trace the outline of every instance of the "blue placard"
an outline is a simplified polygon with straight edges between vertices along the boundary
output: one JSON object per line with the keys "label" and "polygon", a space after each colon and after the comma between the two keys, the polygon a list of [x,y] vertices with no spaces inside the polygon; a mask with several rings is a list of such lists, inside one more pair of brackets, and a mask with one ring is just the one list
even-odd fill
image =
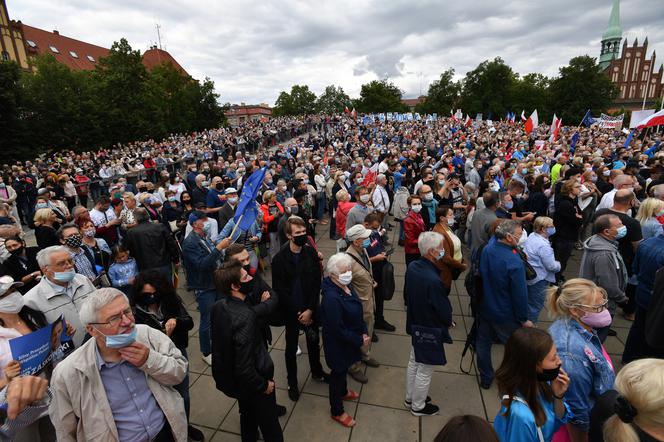
{"label": "blue placard", "polygon": [[64,356],[74,350],[74,346],[72,340],[66,333],[66,323],[62,317],[60,319],[40,329],[26,335],[11,339],[9,342],[13,360],[19,361],[21,368],[20,375],[38,375],[54,360],[61,360]]}

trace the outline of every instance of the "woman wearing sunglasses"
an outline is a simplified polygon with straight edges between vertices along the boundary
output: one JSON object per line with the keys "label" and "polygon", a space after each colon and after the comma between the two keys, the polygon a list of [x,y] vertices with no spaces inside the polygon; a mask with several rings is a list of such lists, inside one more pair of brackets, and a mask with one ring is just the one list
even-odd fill
{"label": "woman wearing sunglasses", "polygon": [[596,330],[609,325],[612,317],[607,309],[607,293],[588,279],[576,278],[568,281],[560,287],[550,287],[548,294],[548,306],[551,314],[558,319],[550,326],[549,331],[554,340],[563,368],[570,378],[569,388],[564,396],[573,416],[563,431],[569,432],[569,439],[574,442],[587,440],[590,423],[590,412],[597,398],[613,386],[615,376],[612,363],[597,335]]}

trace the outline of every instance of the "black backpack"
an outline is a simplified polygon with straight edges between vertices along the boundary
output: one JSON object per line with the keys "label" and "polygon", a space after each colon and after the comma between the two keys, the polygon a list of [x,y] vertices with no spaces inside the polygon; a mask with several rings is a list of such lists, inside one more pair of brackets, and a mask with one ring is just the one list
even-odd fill
{"label": "black backpack", "polygon": [[383,264],[381,279],[382,288],[383,292],[383,298],[388,301],[392,299],[395,291],[394,267],[392,263],[386,260]]}

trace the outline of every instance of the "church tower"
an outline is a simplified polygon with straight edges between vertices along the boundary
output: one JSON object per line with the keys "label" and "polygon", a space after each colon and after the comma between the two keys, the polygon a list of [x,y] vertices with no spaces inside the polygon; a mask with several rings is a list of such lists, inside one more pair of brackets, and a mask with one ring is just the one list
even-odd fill
{"label": "church tower", "polygon": [[622,37],[622,30],[620,26],[620,0],[613,0],[612,8],[608,26],[602,36],[601,47],[601,51],[599,61],[600,70],[605,70],[609,65],[612,59],[616,58],[620,58],[620,45]]}

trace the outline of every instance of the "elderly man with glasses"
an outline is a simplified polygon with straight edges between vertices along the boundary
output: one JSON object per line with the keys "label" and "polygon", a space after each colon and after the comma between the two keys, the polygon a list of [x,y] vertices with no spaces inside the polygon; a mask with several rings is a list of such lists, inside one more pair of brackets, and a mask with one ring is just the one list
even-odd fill
{"label": "elderly man with glasses", "polygon": [[90,339],[55,368],[51,383],[53,398],[49,410],[59,441],[89,440],[102,441],[134,440],[139,441],[187,441],[187,421],[182,398],[173,387],[183,380],[187,371],[188,362],[167,335],[146,325],[136,325],[128,299],[121,291],[113,288],[103,288],[91,293],[81,309],[80,316]]}
{"label": "elderly man with glasses", "polygon": [[78,315],[83,303],[88,296],[95,288],[86,276],[76,273],[74,262],[67,247],[63,246],[52,246],[39,251],[36,258],[43,275],[39,283],[24,295],[24,301],[25,305],[44,314],[49,323],[56,321],[61,316],[78,331],[72,338],[76,347],[80,346],[84,337],[83,327]]}

